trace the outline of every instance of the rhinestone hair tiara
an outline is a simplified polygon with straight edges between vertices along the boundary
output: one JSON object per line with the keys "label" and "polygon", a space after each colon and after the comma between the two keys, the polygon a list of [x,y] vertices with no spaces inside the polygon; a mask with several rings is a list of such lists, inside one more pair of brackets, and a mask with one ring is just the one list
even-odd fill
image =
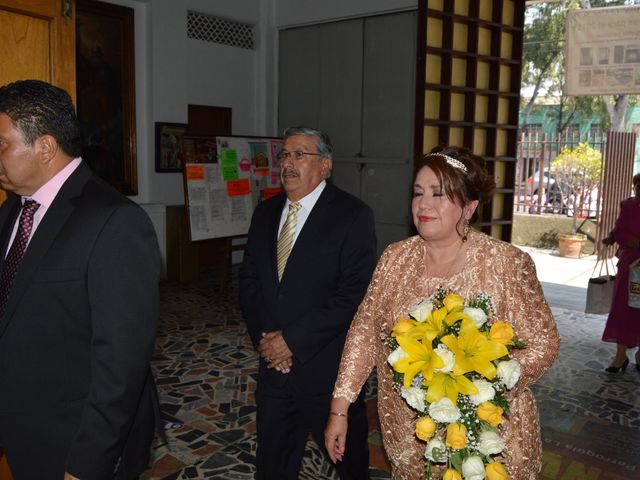
{"label": "rhinestone hair tiara", "polygon": [[434,156],[439,156],[444,158],[447,164],[462,171],[465,173],[469,172],[468,171],[466,165],[465,165],[460,161],[452,157],[442,153],[430,153],[426,155],[425,156],[425,157]]}

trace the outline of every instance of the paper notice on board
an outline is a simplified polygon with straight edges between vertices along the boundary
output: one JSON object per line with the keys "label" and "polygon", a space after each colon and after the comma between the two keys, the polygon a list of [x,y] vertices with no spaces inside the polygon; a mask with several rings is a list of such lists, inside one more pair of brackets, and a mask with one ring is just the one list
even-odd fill
{"label": "paper notice on board", "polygon": [[235,180],[239,180],[239,171],[237,153],[235,149],[226,149],[222,151],[220,158],[221,162],[220,161],[221,166],[223,179],[226,181]]}
{"label": "paper notice on board", "polygon": [[244,222],[250,220],[252,211],[251,204],[249,196],[238,196],[230,198],[231,214],[231,222]]}
{"label": "paper notice on board", "polygon": [[270,170],[269,148],[266,141],[262,141],[260,142],[249,142],[249,146],[251,154],[252,173],[254,177],[264,177],[269,176]]}
{"label": "paper notice on board", "polygon": [[227,192],[230,198],[231,197],[247,195],[251,194],[251,189],[249,179],[239,179],[241,180],[227,181]]}
{"label": "paper notice on board", "polygon": [[249,228],[252,212],[258,203],[280,193],[280,165],[277,157],[282,148],[282,140],[278,139],[257,137],[229,137],[217,136],[215,140],[215,151],[209,159],[215,157],[216,163],[185,162],[185,179],[191,226],[191,237],[192,241],[246,234]]}
{"label": "paper notice on board", "polygon": [[204,165],[186,165],[186,171],[187,181],[205,180],[205,169]]}
{"label": "paper notice on board", "polygon": [[209,214],[209,218],[212,224],[215,224],[221,222],[225,222],[226,218],[225,212],[228,210],[226,190],[221,188],[212,189],[209,193],[209,203],[210,207]]}

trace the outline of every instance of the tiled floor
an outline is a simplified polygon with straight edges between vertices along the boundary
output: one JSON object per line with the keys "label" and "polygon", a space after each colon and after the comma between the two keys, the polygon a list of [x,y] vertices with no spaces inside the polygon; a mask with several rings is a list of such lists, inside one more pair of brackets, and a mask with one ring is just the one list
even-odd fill
{"label": "tiled floor", "polygon": [[[158,439],[155,446],[153,467],[144,479],[253,479],[252,455],[255,451],[255,409],[253,401],[257,367],[257,358],[247,337],[244,324],[237,308],[235,282],[226,285],[224,292],[212,278],[206,276],[200,281],[189,284],[164,283],[162,290],[162,319],[153,366],[157,376],[167,429],[167,442]],[[603,370],[610,360],[613,347],[599,341],[605,316],[588,315],[562,308],[553,308],[563,340],[559,360],[534,389],[541,411],[545,454],[543,480],[620,480],[640,478],[640,374],[632,364],[625,374],[607,375]],[[319,480],[336,478],[315,444],[309,441],[300,479]],[[372,479],[389,478],[372,407],[370,441],[372,449]]]}

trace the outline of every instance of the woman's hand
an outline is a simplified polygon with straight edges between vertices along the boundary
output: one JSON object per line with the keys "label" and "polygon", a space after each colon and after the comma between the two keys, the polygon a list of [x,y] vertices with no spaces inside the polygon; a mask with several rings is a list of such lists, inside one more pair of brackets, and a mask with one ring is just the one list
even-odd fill
{"label": "woman's hand", "polygon": [[614,237],[610,234],[608,236],[602,239],[602,243],[606,246],[610,246],[614,244],[616,242]]}
{"label": "woman's hand", "polygon": [[345,398],[334,398],[331,403],[331,407],[327,425],[325,429],[325,446],[331,460],[334,464],[342,460],[345,452],[345,444],[348,427],[348,409],[350,404]]}

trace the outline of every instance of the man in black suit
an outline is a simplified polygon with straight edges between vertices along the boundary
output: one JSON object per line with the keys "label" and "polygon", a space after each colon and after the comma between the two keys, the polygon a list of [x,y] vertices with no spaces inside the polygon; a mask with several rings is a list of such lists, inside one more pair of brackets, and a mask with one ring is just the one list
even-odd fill
{"label": "man in black suit", "polygon": [[[326,181],[332,169],[332,147],[327,134],[309,128],[298,127],[285,130],[283,150],[279,153],[281,182],[285,193],[259,204],[253,215],[240,276],[240,300],[251,338],[260,355],[258,386],[256,391],[257,413],[257,480],[297,479],[307,437],[310,431],[324,450],[323,438],[332,393],[347,331],[369,283],[376,262],[376,242],[372,210],[362,202]],[[341,478],[359,480],[368,478],[367,417],[362,395],[349,409],[350,426],[345,459],[336,467]]]}
{"label": "man in black suit", "polygon": [[0,209],[0,445],[16,480],[79,480],[134,479],[147,467],[157,411],[156,391],[149,364],[155,338],[159,307],[160,257],[154,230],[145,212],[95,176],[79,158],[81,143],[78,121],[68,93],[43,81],[24,80],[0,87],[0,186],[11,193]]}

